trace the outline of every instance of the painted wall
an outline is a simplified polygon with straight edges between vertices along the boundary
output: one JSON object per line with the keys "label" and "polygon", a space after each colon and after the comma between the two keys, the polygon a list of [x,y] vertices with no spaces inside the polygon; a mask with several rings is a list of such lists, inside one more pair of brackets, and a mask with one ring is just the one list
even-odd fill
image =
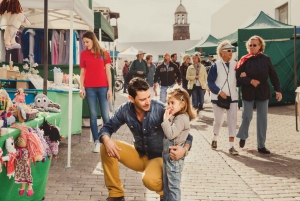
{"label": "painted wall", "polygon": [[220,9],[214,13],[211,17],[211,34],[216,37],[220,38],[232,33],[238,29],[238,28],[242,28],[249,25],[247,22],[250,17],[257,15],[261,11],[263,11],[271,17],[278,20],[278,12],[277,8],[287,3],[288,3],[288,20],[289,24],[293,25],[300,26],[300,11],[299,13],[300,5],[300,0],[254,0],[250,1],[238,0],[231,0]]}

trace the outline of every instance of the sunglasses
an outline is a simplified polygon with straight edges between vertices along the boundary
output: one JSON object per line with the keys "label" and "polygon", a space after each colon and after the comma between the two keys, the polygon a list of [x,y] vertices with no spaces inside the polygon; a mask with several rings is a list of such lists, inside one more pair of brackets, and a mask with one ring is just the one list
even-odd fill
{"label": "sunglasses", "polygon": [[221,51],[228,52],[233,52],[233,50],[229,49],[227,50],[223,50]]}
{"label": "sunglasses", "polygon": [[249,44],[249,47],[253,47],[251,46],[255,47],[258,45],[255,44]]}

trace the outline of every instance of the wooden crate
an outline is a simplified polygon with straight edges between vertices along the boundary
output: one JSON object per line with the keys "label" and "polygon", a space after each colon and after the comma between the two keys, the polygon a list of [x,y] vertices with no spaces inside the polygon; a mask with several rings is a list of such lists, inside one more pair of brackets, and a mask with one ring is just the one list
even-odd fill
{"label": "wooden crate", "polygon": [[28,89],[29,87],[29,83],[27,82],[17,82],[16,87],[18,90],[19,88]]}
{"label": "wooden crate", "polygon": [[6,79],[12,79],[12,76],[16,77],[14,78],[16,79],[18,75],[19,77],[20,73],[19,71],[7,70],[7,75]]}
{"label": "wooden crate", "polygon": [[7,70],[5,69],[0,69],[0,79],[7,79]]}
{"label": "wooden crate", "polygon": [[17,76],[16,79],[19,80],[26,80],[27,78],[28,77],[24,74],[21,74]]}

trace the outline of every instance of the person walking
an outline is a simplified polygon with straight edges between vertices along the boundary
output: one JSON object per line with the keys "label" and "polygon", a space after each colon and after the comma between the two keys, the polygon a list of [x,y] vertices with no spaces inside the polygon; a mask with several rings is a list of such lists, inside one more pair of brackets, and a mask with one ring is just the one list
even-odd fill
{"label": "person walking", "polygon": [[126,59],[125,61],[125,64],[124,64],[122,72],[124,81],[123,93],[126,93],[127,86],[126,77],[129,72],[129,63]]}
{"label": "person walking", "polygon": [[[217,48],[217,53],[220,59],[212,66],[210,70],[207,78],[208,86],[211,92],[211,99],[213,110],[214,115],[213,132],[214,133],[211,146],[213,150],[217,150],[217,141],[219,134],[221,128],[224,120],[223,116],[226,110],[227,115],[227,119],[229,140],[229,153],[233,155],[238,155],[238,151],[235,150],[234,145],[234,139],[236,135],[237,115],[237,106],[238,98],[237,87],[236,74],[235,70],[236,62],[232,58],[233,47],[230,42],[231,41],[226,40],[226,41],[221,42]],[[231,98],[230,104],[228,109],[218,106],[218,95],[225,99]]]}
{"label": "person walking", "polygon": [[172,88],[175,84],[176,80],[176,77],[178,77],[177,82],[181,83],[181,75],[178,67],[172,62],[170,62],[170,56],[167,52],[164,56],[164,62],[156,68],[155,74],[154,77],[154,84],[153,86],[155,91],[156,89],[158,80],[159,78],[161,83],[160,96],[160,101],[164,103],[166,103],[166,99],[167,91],[168,88]]}
{"label": "person walking", "polygon": [[89,109],[90,115],[90,124],[93,137],[95,145],[93,152],[98,154],[100,151],[100,144],[98,138],[97,113],[98,109],[98,102],[100,107],[101,115],[104,125],[109,119],[109,101],[112,96],[112,81],[110,67],[111,60],[108,51],[100,47],[99,42],[93,32],[87,31],[82,36],[83,40],[86,50],[83,51],[80,56],[80,84],[81,82],[80,91],[80,95],[82,98],[86,98]]}
{"label": "person walking", "polygon": [[[166,107],[159,101],[151,100],[151,97],[148,83],[143,78],[132,78],[128,85],[128,94],[129,101],[121,105],[116,111],[113,116],[101,129],[99,133],[99,140],[103,143],[101,147],[101,160],[103,167],[105,184],[109,192],[109,196],[106,201],[124,201],[124,189],[120,179],[119,162],[128,168],[142,173],[142,180],[144,185],[150,190],[154,191],[160,195],[160,201],[163,201],[163,179],[162,181],[163,162],[162,158],[164,133],[161,125]],[[178,160],[186,155],[192,144],[193,137],[189,134],[183,146],[170,146],[170,159],[174,160]],[[117,140],[111,140],[112,133],[117,133],[118,129],[125,124],[128,126],[133,136],[133,145]]]}
{"label": "person walking", "polygon": [[204,66],[201,63],[201,58],[199,53],[196,53],[192,56],[193,64],[188,67],[187,72],[186,78],[188,81],[188,90],[191,90],[193,107],[198,110],[197,111],[197,115],[198,113],[200,117],[201,116],[200,111],[203,110],[204,98],[204,92],[207,88],[207,73]]}
{"label": "person walking", "polygon": [[134,77],[139,77],[144,79],[146,78],[148,73],[148,69],[146,61],[143,59],[145,54],[145,52],[141,50],[139,50],[136,56],[138,58],[131,63],[129,73]]}
{"label": "person walking", "polygon": [[[238,62],[236,66],[236,75],[237,81],[241,83],[242,89],[242,101],[243,105],[242,118],[242,122],[238,132],[237,136],[240,140],[239,144],[242,149],[245,145],[245,142],[249,135],[249,126],[252,119],[253,114],[253,110],[254,104],[256,105],[257,115],[257,148],[259,153],[266,154],[270,154],[270,151],[266,148],[265,144],[266,140],[267,122],[268,106],[268,101],[272,96],[269,84],[268,83],[268,78],[269,78],[274,88],[277,100],[281,102],[282,96],[281,89],[279,79],[274,67],[269,57],[263,53],[266,45],[264,40],[259,36],[254,36],[250,37],[246,44],[248,54],[242,57]],[[243,72],[246,76],[242,76]]]}
{"label": "person walking", "polygon": [[146,79],[148,84],[149,84],[150,88],[151,97],[154,97],[155,93],[154,95],[153,85],[154,81],[154,76],[156,68],[154,64],[152,62],[152,57],[153,59],[152,55],[148,55],[147,54],[146,59],[148,70],[148,74]]}
{"label": "person walking", "polygon": [[183,58],[183,60],[182,64],[179,69],[180,69],[181,76],[182,80],[182,87],[189,92],[190,95],[190,90],[187,89],[188,80],[186,79],[186,75],[188,67],[191,65],[190,61],[190,57],[189,55],[185,55]]}
{"label": "person walking", "polygon": [[[183,171],[184,161],[184,157],[176,161],[170,160],[170,151],[168,147],[178,145],[183,147],[189,132],[190,128],[190,121],[196,117],[196,112],[193,110],[188,92],[184,88],[180,87],[176,87],[168,89],[167,93],[167,109],[165,110],[163,123],[161,125],[165,135],[163,142],[163,176],[164,196],[163,200],[176,201],[181,201],[181,191],[180,187],[181,177],[181,172]],[[185,151],[188,153],[188,150]]]}

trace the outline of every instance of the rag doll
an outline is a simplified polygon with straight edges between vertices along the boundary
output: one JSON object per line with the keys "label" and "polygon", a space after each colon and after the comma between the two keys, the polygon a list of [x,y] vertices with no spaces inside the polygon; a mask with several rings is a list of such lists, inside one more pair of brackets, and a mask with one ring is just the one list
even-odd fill
{"label": "rag doll", "polygon": [[15,98],[14,96],[13,102],[18,103],[25,103],[25,99],[26,93],[25,94],[24,89],[20,88],[17,90],[17,93],[15,93]]}
{"label": "rag doll", "polygon": [[2,157],[3,162],[4,161],[7,161],[7,166],[6,164],[7,170],[7,175],[9,179],[13,176],[14,178],[15,172],[15,167],[16,151],[14,142],[14,138],[12,137],[8,137],[10,138],[6,139],[5,145],[7,152],[6,156]]}
{"label": "rag doll", "polygon": [[22,24],[29,25],[31,25],[29,21],[23,13],[23,10],[19,1],[20,0],[3,0],[0,4],[0,14],[2,17],[1,23],[1,27],[5,27],[4,38],[5,47],[9,50],[10,49],[18,49],[22,47],[16,42],[15,38],[17,35],[19,29]]}
{"label": "rag doll", "polygon": [[12,123],[11,128],[16,128],[20,130],[21,130],[21,132],[17,140],[17,145],[16,158],[15,183],[21,183],[21,189],[19,189],[19,194],[20,196],[24,194],[25,190],[25,186],[27,183],[28,187],[27,194],[28,197],[33,196],[34,192],[32,188],[32,179],[30,166],[30,162],[33,161],[34,163],[37,161],[42,161],[42,160],[44,153],[43,148],[41,142],[37,136],[32,132],[32,128],[28,127],[29,126],[13,124]]}
{"label": "rag doll", "polygon": [[50,148],[44,137],[44,131],[40,129],[38,127],[34,130],[34,134],[36,134],[40,140],[42,144],[44,152],[44,156],[43,157],[42,162],[45,162],[46,161],[46,157],[49,157],[47,158],[51,159],[52,155]]}

